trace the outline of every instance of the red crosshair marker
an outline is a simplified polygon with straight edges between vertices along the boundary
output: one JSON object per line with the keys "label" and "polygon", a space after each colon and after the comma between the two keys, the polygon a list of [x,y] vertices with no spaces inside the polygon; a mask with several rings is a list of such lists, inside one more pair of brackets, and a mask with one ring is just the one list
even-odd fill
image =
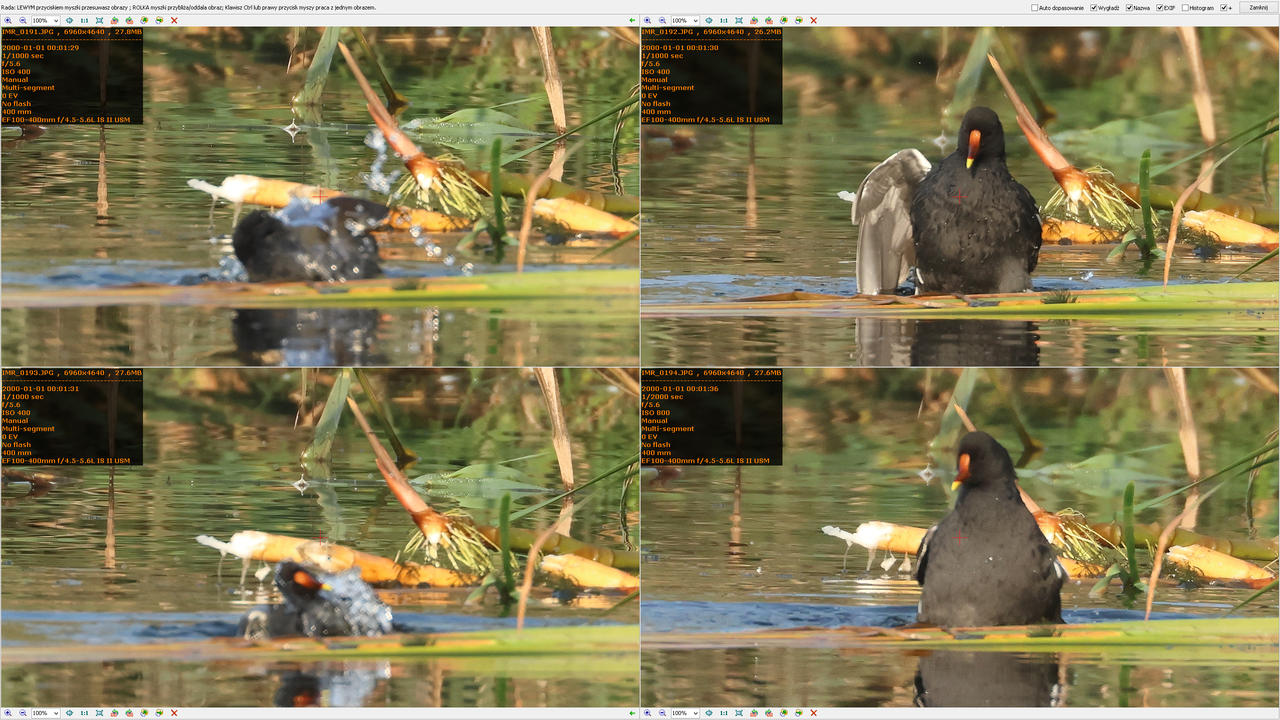
{"label": "red crosshair marker", "polygon": [[967,196],[960,194],[958,190],[956,194],[956,195],[950,197],[955,197],[959,203],[960,199],[967,198]]}
{"label": "red crosshair marker", "polygon": [[967,539],[967,536],[961,536],[958,532],[956,537],[955,535],[955,539],[958,541],[965,539]]}

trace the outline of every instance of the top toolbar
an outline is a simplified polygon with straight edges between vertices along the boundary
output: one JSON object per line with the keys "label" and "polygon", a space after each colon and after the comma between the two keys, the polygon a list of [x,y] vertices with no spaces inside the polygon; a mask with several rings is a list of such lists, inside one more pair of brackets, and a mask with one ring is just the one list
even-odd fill
{"label": "top toolbar", "polygon": [[[1128,16],[1216,16],[1271,15],[1274,25],[1280,0],[1226,0],[1191,2],[1168,0],[1157,2],[1088,2],[1081,0],[984,0],[964,4],[962,13],[952,0],[906,0],[889,4],[870,4],[865,8],[851,9],[848,3],[813,2],[798,10],[756,0],[747,3],[731,0],[702,0],[695,6],[662,3],[634,8],[637,12],[601,14],[596,0],[558,0],[551,12],[530,12],[527,5],[513,0],[479,0],[456,17],[486,24],[509,24],[496,19],[516,15],[542,18],[550,24],[615,25],[714,25],[749,24],[754,17],[760,25],[859,25],[872,18],[876,24],[891,23],[894,18],[938,24],[949,18],[969,18],[969,23],[990,23],[1002,17],[1061,15],[1083,19]],[[455,17],[453,13],[423,12],[423,4],[409,0],[286,0],[275,2],[204,1],[140,3],[83,1],[75,2],[0,2],[0,20],[7,16],[11,24],[92,24],[101,16],[133,17],[136,23],[154,24],[154,18],[163,14],[165,25],[176,15],[184,25],[182,14],[210,14],[238,16],[316,14],[337,15],[358,13],[365,22],[395,24],[409,22],[438,23],[440,18]]]}

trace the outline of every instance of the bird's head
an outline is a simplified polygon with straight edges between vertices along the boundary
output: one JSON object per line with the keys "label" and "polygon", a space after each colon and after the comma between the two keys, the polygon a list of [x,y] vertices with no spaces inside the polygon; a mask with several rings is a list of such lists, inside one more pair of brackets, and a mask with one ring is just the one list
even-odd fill
{"label": "bird's head", "polygon": [[952,484],[952,491],[957,490],[963,486],[979,486],[991,482],[1013,477],[1014,469],[1012,460],[1006,449],[987,433],[976,431],[967,434],[962,438],[957,453],[957,473]]}
{"label": "bird's head", "polygon": [[966,168],[971,170],[976,163],[988,158],[1003,158],[1005,153],[1003,129],[997,114],[989,108],[980,106],[970,109],[965,115],[961,124],[957,146],[963,148],[967,148],[966,159]]}
{"label": "bird's head", "polygon": [[313,571],[298,563],[291,561],[286,561],[281,563],[277,571],[277,586],[286,594],[294,594],[312,596],[322,590],[332,590],[331,586],[325,582]]}

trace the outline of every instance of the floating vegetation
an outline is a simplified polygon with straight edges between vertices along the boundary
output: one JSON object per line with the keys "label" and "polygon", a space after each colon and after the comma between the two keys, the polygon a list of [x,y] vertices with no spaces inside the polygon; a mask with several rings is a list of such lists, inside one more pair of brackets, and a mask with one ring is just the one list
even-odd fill
{"label": "floating vegetation", "polygon": [[1063,304],[1076,302],[1076,296],[1069,290],[1064,289],[1062,290],[1056,290],[1047,292],[1042,295],[1041,302],[1045,304]]}
{"label": "floating vegetation", "polygon": [[1100,166],[1093,166],[1083,171],[1084,187],[1075,201],[1061,187],[1057,187],[1051,197],[1042,207],[1042,212],[1048,216],[1070,220],[1121,232],[1141,228],[1128,198],[1117,184],[1114,175],[1108,170]]}
{"label": "floating vegetation", "polygon": [[1069,300],[1061,299],[1063,290],[967,296],[963,299],[947,295],[925,296],[846,296],[798,291],[751,297],[718,303],[644,304],[641,310],[643,316],[674,316],[775,315],[810,314],[816,311],[854,316],[957,318],[1001,317],[1008,318],[1088,317],[1100,315],[1171,314],[1180,315],[1192,312],[1220,312],[1226,310],[1274,313],[1280,304],[1280,282],[1232,282],[1177,285],[1164,288],[1158,286],[1072,291]]}

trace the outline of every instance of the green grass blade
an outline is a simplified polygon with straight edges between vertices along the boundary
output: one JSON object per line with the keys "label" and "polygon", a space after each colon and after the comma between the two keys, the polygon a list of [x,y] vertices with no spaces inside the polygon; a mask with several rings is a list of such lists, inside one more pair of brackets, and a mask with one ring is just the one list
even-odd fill
{"label": "green grass blade", "polygon": [[[620,173],[619,150],[622,132],[628,115],[624,109],[620,109],[617,114],[610,145],[610,158],[611,172],[613,179],[614,193],[620,195],[624,193],[623,185]],[[629,94],[629,98],[638,96],[641,84],[637,83],[632,88]]]}
{"label": "green grass blade", "polygon": [[1125,580],[1126,589],[1136,588],[1140,583],[1136,555],[1136,544],[1134,528],[1134,501],[1135,483],[1131,480],[1126,487],[1123,500],[1123,531],[1126,557]]}
{"label": "green grass blade", "polygon": [[1150,201],[1150,170],[1151,152],[1148,148],[1142,153],[1139,169],[1139,186],[1140,206],[1144,232],[1144,240],[1140,245],[1143,258],[1151,257],[1157,243],[1155,236],[1154,219]]}
{"label": "green grass blade", "polygon": [[499,598],[503,608],[503,616],[509,613],[512,603],[515,598],[516,585],[513,572],[514,560],[512,553],[510,534],[511,521],[510,517],[511,497],[510,493],[504,493],[501,500],[498,518],[499,524],[499,544],[501,568],[503,580],[499,589]]}
{"label": "green grass blade", "polygon": [[606,610],[604,611],[603,615],[607,616],[621,608],[639,599],[640,594],[640,590],[635,590]]}
{"label": "green grass blade", "polygon": [[552,138],[509,156],[503,159],[502,165],[506,165],[571,136],[590,126],[595,124],[621,111],[626,108],[639,102],[639,95],[629,97],[623,100],[589,120],[576,127],[570,129],[561,135]]}
{"label": "green grass blade", "polygon": [[[1215,144],[1184,157],[1153,169],[1151,175],[1156,177],[1180,165],[1193,160],[1205,154],[1215,152],[1219,149],[1250,133],[1266,126],[1280,118],[1280,113],[1273,113]],[[1259,138],[1275,132],[1275,128],[1271,128],[1243,143],[1244,146]]]}
{"label": "green grass blade", "polygon": [[408,105],[407,99],[395,90],[391,84],[382,66],[362,30],[354,27],[354,33],[366,56],[373,66],[374,71],[381,86],[386,100],[386,108],[393,116],[401,109]]}
{"label": "green grass blade", "polygon": [[396,465],[402,469],[418,459],[417,455],[403,445],[396,432],[389,415],[370,381],[366,370],[362,368],[356,368],[354,371],[360,383],[361,387],[384,431],[396,454]]}
{"label": "green grass blade", "polygon": [[324,88],[331,65],[333,54],[336,49],[342,27],[330,27],[324,29],[307,73],[303,88],[295,97],[293,103],[301,105],[317,105]]}
{"label": "green grass blade", "polygon": [[[494,223],[488,230],[494,247],[494,257],[496,263],[502,263],[506,248],[506,229],[503,197],[501,191],[490,191],[493,202]],[[501,178],[501,159],[502,141],[498,137],[492,142],[490,157],[490,178]]]}
{"label": "green grass blade", "polygon": [[1233,614],[1252,602],[1267,592],[1275,590],[1280,582],[1280,580],[1273,580],[1225,613],[1225,615],[1229,615]]}
{"label": "green grass blade", "polygon": [[1277,257],[1278,252],[1280,252],[1280,249],[1273,249],[1257,261],[1238,273],[1233,277],[1237,279],[1266,262]]}
{"label": "green grass blade", "polygon": [[1271,160],[1274,155],[1280,160],[1280,145],[1277,141],[1277,135],[1271,135],[1262,145],[1260,152],[1259,175],[1260,185],[1263,189],[1265,202],[1273,208],[1276,204],[1269,179],[1270,175]]}
{"label": "green grass blade", "polygon": [[596,254],[592,256],[591,260],[597,260],[605,256],[637,238],[639,234],[638,229],[623,236],[613,243]]}
{"label": "green grass blade", "polygon": [[560,501],[600,481],[625,469],[639,461],[639,453],[614,466],[585,482],[577,484],[574,488],[544,500],[529,507],[523,509],[511,515],[511,521],[516,521],[542,508]]}
{"label": "green grass blade", "polygon": [[[1255,465],[1257,458],[1280,450],[1280,441],[1271,441],[1261,446],[1256,450],[1247,454],[1238,460],[1210,475],[1152,499],[1135,505],[1135,511],[1142,511],[1160,504],[1186,491],[1215,479],[1224,477],[1230,472],[1243,465]],[[1253,467],[1248,467],[1237,471],[1241,473],[1249,472]],[[1276,457],[1272,456],[1269,461],[1274,462]]]}
{"label": "green grass blade", "polygon": [[983,27],[977,29],[956,83],[956,87],[951,103],[946,110],[946,117],[959,117],[973,105],[973,100],[979,86],[984,69],[987,65],[987,56],[995,36],[994,28]]}
{"label": "green grass blade", "polygon": [[306,465],[314,463],[328,463],[330,457],[332,442],[337,430],[341,416],[349,394],[351,382],[351,369],[344,368],[339,371],[315,429],[313,441],[302,453],[302,462]]}
{"label": "green grass blade", "polygon": [[978,380],[980,369],[970,367],[962,370],[956,382],[949,402],[940,421],[938,431],[930,442],[928,448],[928,456],[948,473],[950,472],[953,458],[951,443],[956,439],[956,435],[963,422],[955,409],[957,405],[962,409],[967,408]]}

